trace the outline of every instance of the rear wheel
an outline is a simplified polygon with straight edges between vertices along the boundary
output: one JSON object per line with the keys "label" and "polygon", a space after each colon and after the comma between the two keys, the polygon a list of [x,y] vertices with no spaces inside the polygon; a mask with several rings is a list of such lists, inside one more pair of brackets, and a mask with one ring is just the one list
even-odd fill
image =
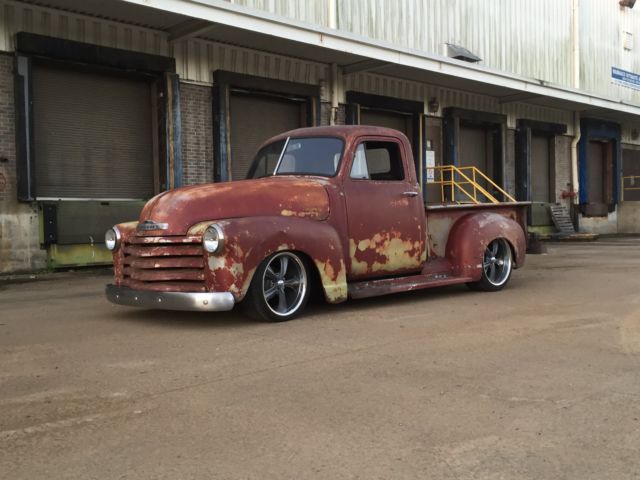
{"label": "rear wheel", "polygon": [[482,278],[477,282],[469,283],[468,285],[471,289],[486,291],[497,291],[502,289],[509,281],[513,267],[513,256],[511,247],[505,239],[499,238],[490,242],[484,252],[482,263]]}
{"label": "rear wheel", "polygon": [[248,314],[253,318],[264,321],[277,322],[289,320],[295,317],[304,309],[309,296],[309,271],[305,260],[295,253],[291,252],[278,252],[265,259],[255,273],[245,299],[243,303]]}

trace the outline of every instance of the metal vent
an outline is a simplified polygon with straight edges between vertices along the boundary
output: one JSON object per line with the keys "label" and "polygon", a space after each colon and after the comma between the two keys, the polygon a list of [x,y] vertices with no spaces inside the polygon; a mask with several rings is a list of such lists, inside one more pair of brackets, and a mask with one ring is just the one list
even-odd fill
{"label": "metal vent", "polygon": [[476,63],[481,61],[482,59],[467,49],[461,46],[453,44],[447,43],[445,45],[445,53],[448,57],[472,63]]}

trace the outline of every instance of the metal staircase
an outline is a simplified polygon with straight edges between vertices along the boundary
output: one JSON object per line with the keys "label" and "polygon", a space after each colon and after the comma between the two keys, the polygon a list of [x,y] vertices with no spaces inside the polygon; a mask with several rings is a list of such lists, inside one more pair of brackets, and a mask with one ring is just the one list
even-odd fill
{"label": "metal staircase", "polygon": [[576,233],[573,223],[568,210],[563,205],[559,204],[553,204],[549,206],[549,207],[553,223],[560,234],[572,235]]}

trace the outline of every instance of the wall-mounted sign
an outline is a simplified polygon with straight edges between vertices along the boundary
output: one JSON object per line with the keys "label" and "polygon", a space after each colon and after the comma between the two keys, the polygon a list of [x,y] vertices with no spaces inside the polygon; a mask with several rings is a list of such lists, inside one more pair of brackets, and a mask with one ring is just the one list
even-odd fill
{"label": "wall-mounted sign", "polygon": [[612,79],[612,83],[623,86],[635,89],[640,91],[640,74],[635,73],[620,69],[621,68],[612,67],[611,75]]}
{"label": "wall-mounted sign", "polygon": [[429,184],[435,181],[435,151],[429,150],[426,153],[426,179]]}

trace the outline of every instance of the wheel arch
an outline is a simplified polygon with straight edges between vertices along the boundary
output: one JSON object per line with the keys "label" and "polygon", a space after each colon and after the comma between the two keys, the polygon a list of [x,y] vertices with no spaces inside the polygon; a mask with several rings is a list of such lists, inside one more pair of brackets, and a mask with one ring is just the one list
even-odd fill
{"label": "wheel arch", "polygon": [[508,242],[513,254],[514,268],[518,268],[524,265],[526,248],[526,238],[522,227],[513,219],[504,215],[492,212],[479,212],[466,215],[458,220],[451,229],[447,243],[446,256],[451,262],[455,274],[477,280],[482,276],[482,259],[487,245],[495,239],[503,238]]}
{"label": "wheel arch", "polygon": [[338,303],[347,299],[346,269],[343,251],[339,235],[332,226],[326,223],[302,218],[280,217],[258,217],[252,218],[231,219],[219,222],[225,231],[225,250],[220,255],[208,255],[208,265],[213,290],[230,291],[238,302],[245,297],[257,268],[269,256],[280,251],[291,251],[305,257],[312,275],[318,278],[326,300],[330,303]]}

